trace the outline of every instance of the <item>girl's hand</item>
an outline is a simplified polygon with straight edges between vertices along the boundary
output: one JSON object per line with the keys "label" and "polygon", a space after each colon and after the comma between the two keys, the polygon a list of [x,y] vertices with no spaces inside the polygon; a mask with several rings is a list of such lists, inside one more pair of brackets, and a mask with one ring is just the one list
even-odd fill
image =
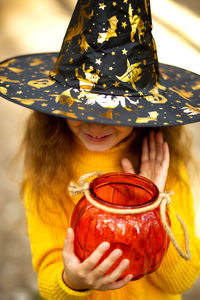
{"label": "girl's hand", "polygon": [[110,253],[108,257],[97,266],[96,265],[103,255],[108,250],[110,246],[108,242],[104,242],[100,244],[94,252],[85,260],[81,263],[77,256],[75,255],[74,250],[74,233],[72,228],[69,228],[67,236],[64,243],[63,256],[64,268],[63,279],[67,286],[75,290],[95,289],[96,290],[111,290],[120,288],[127,284],[132,278],[132,275],[128,275],[121,280],[117,281],[120,276],[128,266],[130,260],[124,259],[120,263],[112,273],[104,275],[115,262],[122,254],[122,252],[120,249],[116,249]]}
{"label": "girl's hand", "polygon": [[[149,136],[144,138],[142,146],[141,162],[140,169],[140,174],[143,176],[148,178],[154,182],[157,186],[162,193],[163,193],[168,173],[169,161],[170,161],[169,150],[167,142],[164,142],[162,132],[160,131],[156,133],[152,130],[149,135]],[[135,173],[134,169],[130,161],[125,157],[122,161],[122,166],[125,172]]]}

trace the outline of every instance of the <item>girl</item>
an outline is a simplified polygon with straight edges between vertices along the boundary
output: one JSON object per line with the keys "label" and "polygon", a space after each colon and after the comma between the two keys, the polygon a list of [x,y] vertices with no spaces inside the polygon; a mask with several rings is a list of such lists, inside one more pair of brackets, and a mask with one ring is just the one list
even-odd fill
{"label": "girl", "polygon": [[[29,120],[24,141],[25,151],[25,176],[23,184],[33,259],[34,270],[38,271],[40,291],[44,299],[72,299],[88,297],[88,299],[123,299],[127,296],[131,299],[180,299],[180,294],[191,286],[199,273],[200,263],[200,243],[194,233],[194,213],[192,207],[192,197],[184,165],[188,159],[189,149],[187,145],[188,139],[184,134],[184,127],[168,127],[161,130],[151,130],[147,128],[139,128],[112,126],[57,118],[34,111]],[[180,245],[184,250],[184,234],[179,223],[176,218],[174,209],[182,216],[187,225],[190,236],[191,259],[188,263],[182,259],[171,245],[158,271],[142,279],[128,283],[132,277],[128,276],[118,282],[117,280],[128,265],[128,261],[124,259],[111,275],[104,276],[105,271],[123,254],[117,248],[95,269],[95,265],[109,247],[109,242],[102,243],[87,260],[81,263],[74,253],[73,244],[73,231],[69,228],[66,236],[67,229],[70,225],[70,218],[73,208],[79,197],[71,198],[66,192],[66,187],[71,179],[77,180],[82,174],[91,172],[95,169],[104,173],[114,171],[139,172],[154,181],[162,192],[165,189],[174,191],[173,204],[170,208],[170,216],[173,230]],[[169,148],[170,150],[170,165],[169,162]],[[174,142],[179,140],[178,145]],[[107,291],[103,293],[98,291]]]}
{"label": "girl", "polygon": [[[186,161],[189,157],[189,146],[182,127],[174,126],[199,121],[198,94],[199,75],[171,66],[160,64],[159,70],[155,43],[151,33],[151,21],[150,4],[148,0],[134,0],[118,1],[104,1],[104,2],[80,0],[77,4],[59,54],[49,53],[21,56],[0,63],[0,94],[6,99],[35,110],[28,121],[23,144],[25,155],[25,165],[22,192],[26,209],[34,268],[38,274],[40,293],[44,299],[104,299],[113,300],[125,298],[143,300],[150,299],[165,300],[180,299],[181,293],[191,287],[200,272],[200,240],[195,236],[193,202],[185,166]],[[180,247],[185,248],[185,238],[183,229],[176,217],[176,211],[183,218],[189,232],[191,257],[189,261],[182,259],[171,243],[158,271],[132,282],[130,273],[123,280],[118,280],[130,262],[125,258],[108,276],[104,274],[122,255],[122,250],[116,249],[96,267],[97,263],[110,246],[105,240],[84,262],[80,262],[74,252],[74,233],[70,227],[70,220],[73,209],[80,197],[71,197],[67,191],[69,181],[78,179],[82,174],[98,171],[105,173],[119,171],[141,173],[156,183],[160,191],[175,191],[168,212],[170,217],[172,230]]]}

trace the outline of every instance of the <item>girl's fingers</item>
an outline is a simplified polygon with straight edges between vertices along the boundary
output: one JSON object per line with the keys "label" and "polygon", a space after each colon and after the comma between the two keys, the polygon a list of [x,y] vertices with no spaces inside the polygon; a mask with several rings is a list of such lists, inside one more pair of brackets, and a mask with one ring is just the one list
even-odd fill
{"label": "girl's fingers", "polygon": [[132,164],[129,159],[125,158],[123,158],[121,162],[122,167],[124,171],[124,172],[131,173],[135,173],[135,171]]}
{"label": "girl's fingers", "polygon": [[165,142],[163,144],[163,166],[168,169],[170,160],[170,157],[168,144],[169,143]]}
{"label": "girl's fingers", "polygon": [[164,161],[163,160],[163,136],[161,131],[160,131],[156,133],[156,138],[155,136],[156,144],[156,160],[160,162]]}
{"label": "girl's fingers", "polygon": [[122,280],[116,281],[108,285],[107,285],[102,289],[100,290],[105,290],[109,289],[112,290],[121,288],[127,284],[133,277],[130,273],[129,275],[125,276]]}
{"label": "girl's fingers", "polygon": [[155,137],[155,133],[152,129],[152,131],[150,131],[149,138],[149,159],[151,160],[155,160],[156,156],[156,146]]}
{"label": "girl's fingers", "polygon": [[73,254],[74,254],[74,232],[72,228],[68,228],[67,235],[64,242],[64,252],[68,254],[68,255]]}
{"label": "girl's fingers", "polygon": [[103,276],[110,268],[120,257],[122,255],[122,251],[119,249],[115,249],[115,250],[111,252],[109,256],[102,261],[100,265],[97,266],[93,271],[93,277],[94,275],[97,279]]}
{"label": "girl's fingers", "polygon": [[158,160],[156,161],[162,162],[163,158],[163,142],[164,144],[162,132],[160,131],[156,133],[153,131],[151,131],[148,137],[144,137],[142,145],[142,154],[141,161],[143,162],[149,160],[153,161],[154,160]]}
{"label": "girl's fingers", "polygon": [[122,274],[126,269],[128,266],[130,262],[128,259],[123,259],[119,264],[113,271],[113,272],[105,276],[104,279],[105,281],[108,280],[113,282],[117,281]]}
{"label": "girl's fingers", "polygon": [[72,228],[68,228],[68,230],[67,235],[65,239],[64,244],[62,255],[64,264],[66,266],[70,264],[76,265],[80,263],[80,262],[79,258],[75,255],[74,248],[74,232]]}
{"label": "girl's fingers", "polygon": [[147,136],[145,136],[142,143],[142,149],[141,162],[148,161],[149,159],[149,153],[148,144],[148,140]]}
{"label": "girl's fingers", "polygon": [[107,242],[102,242],[91,255],[86,259],[82,262],[82,268],[83,268],[85,272],[90,272],[95,267],[98,262],[109,248],[110,246],[111,245]]}

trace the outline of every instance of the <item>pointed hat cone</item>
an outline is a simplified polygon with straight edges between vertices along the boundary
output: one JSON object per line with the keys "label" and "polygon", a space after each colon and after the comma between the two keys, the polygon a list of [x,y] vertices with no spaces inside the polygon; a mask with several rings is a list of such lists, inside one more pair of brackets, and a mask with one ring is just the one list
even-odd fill
{"label": "pointed hat cone", "polygon": [[98,1],[87,0],[78,2],[65,36],[59,56],[53,71],[51,74],[53,78],[66,85],[87,92],[119,96],[129,95],[132,96],[140,96],[144,93],[153,88],[158,80],[158,63],[155,43],[151,33],[152,27],[149,1],[132,1],[128,0],[120,1]]}

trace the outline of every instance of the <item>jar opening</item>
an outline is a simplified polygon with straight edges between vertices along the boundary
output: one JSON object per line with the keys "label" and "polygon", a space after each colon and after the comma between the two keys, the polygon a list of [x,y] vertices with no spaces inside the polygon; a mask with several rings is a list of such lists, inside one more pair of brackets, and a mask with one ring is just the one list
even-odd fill
{"label": "jar opening", "polygon": [[119,172],[107,173],[109,174],[102,175],[96,178],[91,182],[89,187],[91,195],[95,200],[105,205],[118,208],[123,208],[132,209],[146,206],[152,204],[158,197],[159,191],[156,185],[150,180],[142,176],[129,173]]}

